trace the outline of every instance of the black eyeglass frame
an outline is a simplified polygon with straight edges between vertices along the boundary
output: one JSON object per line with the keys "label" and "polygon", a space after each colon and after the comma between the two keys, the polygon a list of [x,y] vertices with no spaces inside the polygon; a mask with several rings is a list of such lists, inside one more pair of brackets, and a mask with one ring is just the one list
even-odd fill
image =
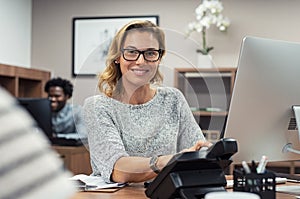
{"label": "black eyeglass frame", "polygon": [[[161,57],[163,50],[161,49],[150,49],[142,51],[135,49],[129,49],[123,48],[125,49],[121,49],[122,54],[123,58],[127,61],[137,61],[142,53],[144,60],[148,61],[149,62],[157,62]],[[135,60],[126,59],[124,53],[125,50],[128,50],[137,51],[139,54]],[[159,53],[159,55],[157,59],[155,60],[148,60],[145,56],[145,52],[149,52],[147,51],[154,51]]]}

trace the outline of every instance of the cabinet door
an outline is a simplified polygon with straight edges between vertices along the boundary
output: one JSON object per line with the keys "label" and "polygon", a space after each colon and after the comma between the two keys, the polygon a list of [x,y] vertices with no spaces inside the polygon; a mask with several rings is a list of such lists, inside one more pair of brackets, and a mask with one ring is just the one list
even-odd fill
{"label": "cabinet door", "polygon": [[75,146],[77,147],[69,146],[52,146],[53,149],[57,151],[64,163],[65,168],[72,172],[74,175],[79,174],[86,174],[88,175],[92,173],[92,171],[90,163],[90,158],[89,151],[84,147],[86,146]]}

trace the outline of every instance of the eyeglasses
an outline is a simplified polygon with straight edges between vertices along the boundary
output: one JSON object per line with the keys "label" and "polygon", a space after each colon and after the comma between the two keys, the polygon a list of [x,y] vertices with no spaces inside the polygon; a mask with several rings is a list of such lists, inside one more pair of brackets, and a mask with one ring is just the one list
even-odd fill
{"label": "eyeglasses", "polygon": [[144,59],[147,61],[151,62],[155,62],[158,61],[161,55],[162,51],[161,49],[157,50],[149,50],[141,51],[134,49],[123,49],[121,50],[123,54],[123,58],[128,61],[137,61],[142,53]]}

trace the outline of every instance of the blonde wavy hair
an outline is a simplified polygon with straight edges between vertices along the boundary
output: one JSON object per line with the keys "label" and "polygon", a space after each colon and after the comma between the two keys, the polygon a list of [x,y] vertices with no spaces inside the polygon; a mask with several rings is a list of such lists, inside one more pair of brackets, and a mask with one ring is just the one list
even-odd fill
{"label": "blonde wavy hair", "polygon": [[[143,32],[148,32],[152,33],[159,43],[159,47],[162,51],[160,58],[160,60],[165,53],[165,37],[164,33],[158,26],[153,23],[149,21],[132,21],[121,28],[117,33],[113,39],[109,49],[106,61],[106,67],[104,71],[99,75],[99,81],[98,86],[99,90],[109,97],[115,96],[121,93],[122,86],[120,83],[122,75],[120,68],[120,64],[114,62],[122,55],[121,50],[127,35],[130,30],[135,30]],[[150,81],[149,83],[159,85],[162,83],[163,79],[162,73],[158,69],[155,75]]]}

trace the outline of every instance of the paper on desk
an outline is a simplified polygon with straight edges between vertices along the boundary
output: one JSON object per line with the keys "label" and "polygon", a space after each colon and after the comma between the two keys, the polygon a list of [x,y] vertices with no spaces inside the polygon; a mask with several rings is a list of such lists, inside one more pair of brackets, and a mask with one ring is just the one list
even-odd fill
{"label": "paper on desk", "polygon": [[290,194],[300,196],[300,186],[298,185],[287,185],[285,186],[277,186],[276,189],[277,192],[287,193]]}
{"label": "paper on desk", "polygon": [[72,180],[80,180],[86,184],[86,190],[94,190],[110,188],[116,188],[123,187],[127,184],[125,183],[106,183],[101,176],[91,176],[83,174],[79,174],[69,178]]}

